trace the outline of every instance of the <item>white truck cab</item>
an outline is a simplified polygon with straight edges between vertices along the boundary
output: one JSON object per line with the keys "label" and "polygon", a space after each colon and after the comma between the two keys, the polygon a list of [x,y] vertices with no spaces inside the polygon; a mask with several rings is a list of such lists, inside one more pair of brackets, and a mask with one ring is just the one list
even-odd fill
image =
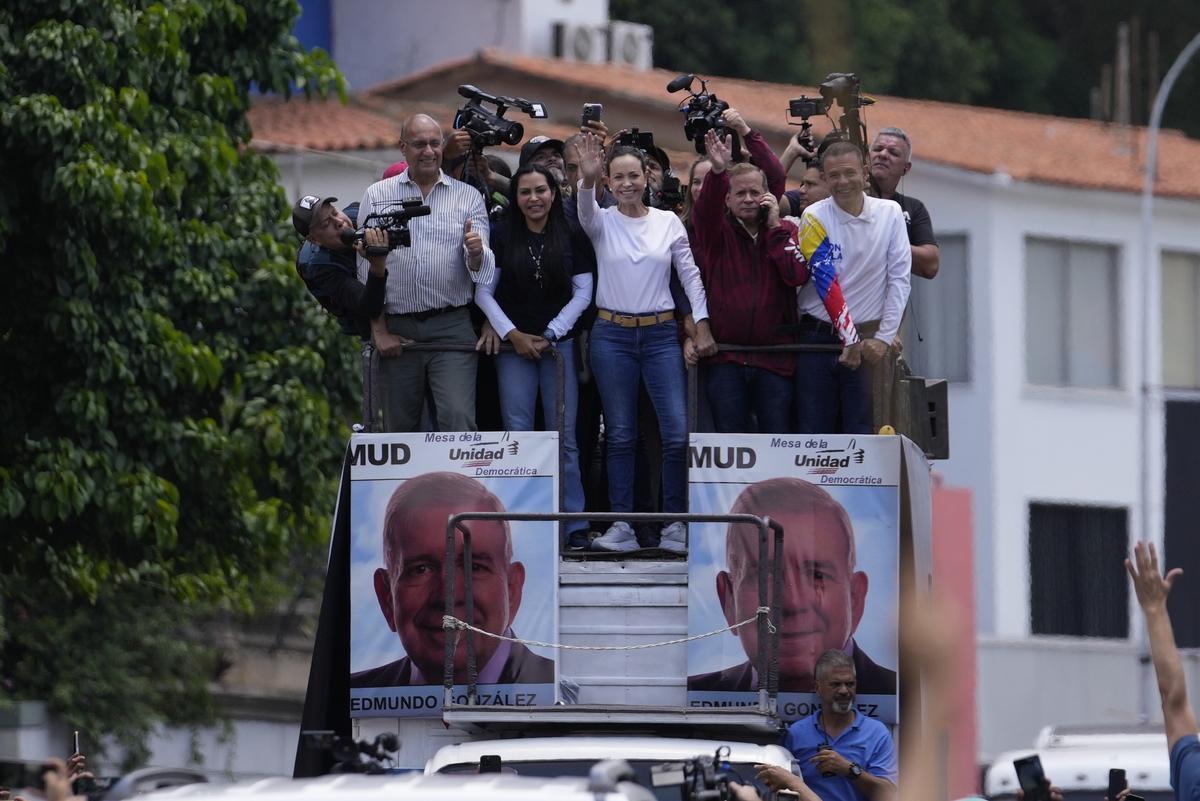
{"label": "white truck cab", "polygon": [[797,771],[792,754],[780,745],[760,745],[737,741],[648,736],[588,735],[488,740],[475,740],[442,747],[425,765],[425,774],[475,773],[483,756],[499,756],[503,770],[524,776],[587,776],[591,767],[599,760],[625,760],[632,768],[640,785],[652,789],[658,798],[672,801],[679,798],[679,787],[652,787],[651,768],[666,763],[678,763],[698,757],[711,760],[719,749],[729,749],[724,759],[742,783],[754,784],[756,764],[767,764]]}
{"label": "white truck cab", "polygon": [[1062,789],[1065,801],[1101,801],[1107,789],[1109,769],[1123,768],[1131,791],[1149,801],[1173,801],[1174,794],[1170,786],[1169,761],[1166,737],[1162,729],[1132,725],[1126,726],[1084,727],[1046,727],[1039,734],[1032,748],[1000,754],[987,769],[984,782],[985,795],[990,799],[1015,799],[1018,786],[1013,760],[1037,753],[1047,779]]}

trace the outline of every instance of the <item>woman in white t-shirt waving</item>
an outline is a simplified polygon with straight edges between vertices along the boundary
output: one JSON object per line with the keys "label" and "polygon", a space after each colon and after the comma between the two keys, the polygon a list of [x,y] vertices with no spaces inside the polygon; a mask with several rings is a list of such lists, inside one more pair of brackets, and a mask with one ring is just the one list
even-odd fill
{"label": "woman in white t-shirt waving", "polygon": [[[595,248],[597,265],[596,320],[591,332],[590,361],[604,410],[610,507],[613,512],[632,512],[639,381],[645,384],[658,418],[662,444],[663,511],[672,513],[687,511],[686,459],[687,427],[685,371],[669,285],[672,264],[691,304],[697,331],[693,344],[699,356],[710,356],[716,348],[709,330],[704,287],[690,249],[684,226],[673,213],[647,207],[644,200],[647,176],[645,154],[633,147],[616,147],[607,161],[608,187],[618,206],[601,210],[597,201],[604,162],[600,140],[589,134],[580,143],[582,181],[578,207],[579,221]],[[597,550],[630,551],[638,548],[636,536],[627,522],[617,522],[591,544]],[[686,525],[674,522],[663,529],[660,548],[686,554]]]}

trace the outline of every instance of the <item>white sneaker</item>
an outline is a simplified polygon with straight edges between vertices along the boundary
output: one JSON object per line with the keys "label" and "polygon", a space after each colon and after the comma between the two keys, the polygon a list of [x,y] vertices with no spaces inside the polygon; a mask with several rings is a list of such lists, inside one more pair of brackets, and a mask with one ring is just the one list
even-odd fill
{"label": "white sneaker", "polygon": [[687,527],[685,523],[678,521],[672,523],[664,528],[661,533],[659,548],[679,554],[686,554],[688,550],[687,545]]}
{"label": "white sneaker", "polygon": [[626,552],[640,549],[639,543],[633,530],[628,523],[619,521],[612,524],[604,534],[592,540],[591,549],[596,550],[619,552]]}

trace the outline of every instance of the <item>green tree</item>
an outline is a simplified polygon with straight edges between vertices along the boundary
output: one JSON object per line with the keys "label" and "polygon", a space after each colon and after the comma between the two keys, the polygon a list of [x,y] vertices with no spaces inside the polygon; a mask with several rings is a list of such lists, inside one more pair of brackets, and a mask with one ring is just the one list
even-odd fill
{"label": "green tree", "polygon": [[299,8],[293,0],[25,0],[0,7],[0,259],[5,288],[0,297],[0,663],[0,698],[46,698],[64,719],[144,756],[144,737],[156,723],[205,723],[215,718],[209,689],[219,657],[200,632],[210,616],[273,608],[326,541],[340,456],[358,391],[353,348],[306,294],[291,265],[297,243],[285,220],[287,207],[272,162],[250,150],[246,115],[251,89],[345,94],[341,77],[325,54],[305,52],[289,33]]}

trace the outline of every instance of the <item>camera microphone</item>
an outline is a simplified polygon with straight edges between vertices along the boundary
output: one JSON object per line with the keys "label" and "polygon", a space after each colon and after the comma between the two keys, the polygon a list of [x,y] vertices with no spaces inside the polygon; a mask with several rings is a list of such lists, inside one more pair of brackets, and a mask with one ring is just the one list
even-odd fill
{"label": "camera microphone", "polygon": [[674,93],[689,88],[694,79],[694,75],[690,74],[681,74],[674,79],[667,85],[666,90],[670,93]]}
{"label": "camera microphone", "polygon": [[478,96],[484,94],[476,87],[472,85],[460,85],[457,90],[459,95],[469,99],[473,99]]}

